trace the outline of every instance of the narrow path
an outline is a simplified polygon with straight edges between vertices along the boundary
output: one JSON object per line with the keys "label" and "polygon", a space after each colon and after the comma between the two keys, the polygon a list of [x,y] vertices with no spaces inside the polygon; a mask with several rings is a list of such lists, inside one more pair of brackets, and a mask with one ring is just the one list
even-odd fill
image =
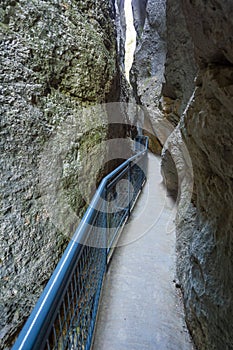
{"label": "narrow path", "polygon": [[105,280],[93,347],[93,350],[186,350],[193,349],[184,320],[183,310],[179,292],[176,288],[173,281],[175,277],[175,234],[172,221],[173,202],[166,196],[166,192],[161,183],[162,179],[160,173],[160,159],[149,153],[148,180],[141,194],[130,219],[121,235],[120,246],[115,251]]}

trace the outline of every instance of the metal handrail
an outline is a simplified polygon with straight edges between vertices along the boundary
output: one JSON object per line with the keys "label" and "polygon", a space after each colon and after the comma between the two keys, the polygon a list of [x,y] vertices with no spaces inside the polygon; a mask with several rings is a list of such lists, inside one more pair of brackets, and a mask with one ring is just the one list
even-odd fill
{"label": "metal handrail", "polygon": [[[141,189],[146,179],[147,167],[148,137],[141,136],[136,141],[136,148],[139,152],[124,162],[109,174],[103,178],[93,198],[71,240],[32,312],[13,346],[12,350],[73,349],[90,349],[98,307],[99,299],[106,267],[109,261],[109,257],[119,236],[119,232],[129,216]],[[113,180],[118,178],[117,183],[124,177],[134,182],[135,189],[125,206],[125,195],[121,195],[123,206],[109,213],[107,206],[112,205],[108,197],[112,195],[115,190],[115,184]],[[108,240],[111,245],[107,244]]]}

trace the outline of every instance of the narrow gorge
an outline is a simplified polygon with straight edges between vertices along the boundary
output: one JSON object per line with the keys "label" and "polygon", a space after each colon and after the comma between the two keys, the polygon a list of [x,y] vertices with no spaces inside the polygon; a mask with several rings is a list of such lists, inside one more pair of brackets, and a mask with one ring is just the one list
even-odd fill
{"label": "narrow gorge", "polygon": [[[125,160],[132,153],[129,140],[140,132],[149,137],[149,149],[155,154],[161,156],[161,171],[168,196],[172,196],[177,202],[176,228],[177,276],[182,293],[187,325],[197,350],[233,350],[233,284],[232,280],[233,258],[232,228],[233,224],[233,68],[233,3],[229,0],[131,0],[136,39],[136,46],[131,71],[127,73],[129,65],[126,61],[127,24],[129,19],[125,13],[125,0],[47,0],[2,0],[0,6],[0,61],[1,137],[0,226],[0,349],[10,349],[55,268],[102,177],[122,161],[121,157],[115,157],[109,154],[113,151],[106,141],[117,139],[125,140],[121,145]],[[58,214],[62,227],[55,221],[44,203],[57,207],[56,198],[46,196],[45,192],[52,182],[59,179],[56,190],[62,189],[62,198],[77,215],[70,218],[65,208]],[[53,178],[41,187],[41,177],[50,169]],[[52,174],[53,164],[59,164],[59,173]],[[63,145],[69,142],[69,151],[64,154]]]}
{"label": "narrow gorge", "polygon": [[134,0],[133,4],[138,35],[138,43],[132,73],[132,81],[139,103],[143,105],[153,133],[164,147],[162,151],[162,173],[170,195],[178,198],[179,202],[176,223],[177,247],[177,272],[183,293],[187,324],[198,349],[233,349],[233,329],[232,325],[233,305],[233,289],[231,276],[233,264],[232,245],[232,214],[233,178],[232,87],[233,23],[232,18],[233,4],[229,1],[210,0],[206,1],[199,0],[157,1],[150,0],[143,2]]}

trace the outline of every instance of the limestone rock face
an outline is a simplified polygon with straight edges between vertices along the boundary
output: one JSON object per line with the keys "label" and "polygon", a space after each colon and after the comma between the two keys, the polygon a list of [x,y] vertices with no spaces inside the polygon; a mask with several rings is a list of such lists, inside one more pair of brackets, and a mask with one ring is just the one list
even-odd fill
{"label": "limestone rock face", "polygon": [[167,0],[166,11],[166,18],[167,34],[166,38],[167,46],[167,51],[165,67],[165,82],[163,85],[162,93],[163,97],[163,112],[167,119],[175,126],[177,125],[184,110],[194,90],[194,79],[196,75],[196,63],[194,58],[192,37],[188,31],[182,7],[182,0],[172,1],[174,0]]}
{"label": "limestone rock face", "polygon": [[[135,54],[135,60],[132,69],[131,79],[141,103],[146,106],[151,104],[155,105],[156,96],[158,99],[163,79],[164,66],[166,50],[165,38],[166,32],[165,9],[165,1],[163,0],[157,1],[149,0],[146,2],[140,2],[140,6],[138,6],[138,1],[132,2],[133,6],[134,20],[136,28],[143,25],[141,35],[137,37],[138,42]],[[142,16],[138,16],[140,12]]]}
{"label": "limestone rock face", "polygon": [[179,213],[178,217],[177,238],[177,247],[178,255],[177,268],[179,277],[183,286],[184,298],[188,324],[198,348],[203,349],[233,349],[233,328],[232,324],[233,306],[232,292],[233,284],[231,276],[233,267],[232,253],[233,249],[232,238],[233,212],[232,208],[233,198],[233,139],[232,120],[233,114],[232,110],[233,102],[233,72],[231,68],[215,66],[201,71],[199,79],[201,85],[197,87],[194,97],[185,115],[181,129],[183,136],[191,157],[194,175],[194,190],[192,203],[186,213]]}
{"label": "limestone rock face", "polygon": [[123,71],[124,71],[125,59],[125,50],[126,30],[126,20],[124,10],[124,0],[116,0],[115,3],[116,12],[117,32],[117,41],[118,51],[120,59],[120,64]]}
{"label": "limestone rock face", "polygon": [[147,13],[146,8],[148,0],[132,0],[132,6],[133,10],[134,22],[135,29],[137,33],[138,37],[141,37],[145,23],[146,17],[147,17]]}
{"label": "limestone rock face", "polygon": [[131,83],[137,97],[137,103],[143,105],[145,112],[145,123],[150,124],[151,134],[155,136],[159,141],[155,142],[155,152],[160,154],[162,141],[165,137],[163,130],[159,128],[160,122],[164,119],[159,108],[159,102],[161,94],[162,83],[164,79],[164,66],[166,54],[166,1],[162,0],[156,1],[152,0],[144,1],[136,1],[132,0],[135,27],[137,31],[137,44],[134,61],[131,71]]}
{"label": "limestone rock face", "polygon": [[[98,123],[101,117],[93,113],[83,114],[81,108],[113,100],[118,101],[120,97],[120,83],[114,20],[115,12],[113,2],[88,0],[66,1],[39,1],[23,0],[17,1],[1,0],[0,23],[1,38],[0,49],[1,71],[0,75],[1,125],[1,155],[0,164],[1,172],[0,195],[1,208],[0,251],[0,329],[1,349],[8,349],[33,307],[56,265],[75,227],[76,222],[67,223],[66,230],[60,230],[43,206],[41,194],[39,168],[42,160],[46,143],[59,131],[61,138],[58,144],[58,154],[54,153],[51,162],[45,162],[45,170],[52,169],[53,162],[59,162],[59,151],[62,147],[62,129],[67,118],[74,122],[76,136],[70,145],[69,151],[60,164],[60,172],[65,198],[76,214],[81,215],[85,197],[78,186],[80,178],[81,162],[86,154],[105,139],[108,134],[107,128]],[[95,186],[95,177],[99,164],[95,163],[97,159],[100,163],[106,149],[100,148],[85,163],[88,179],[84,177],[84,181],[89,184],[92,178]],[[90,184],[86,192],[92,190]],[[45,151],[50,152],[50,147]]]}
{"label": "limestone rock face", "polygon": [[185,16],[187,20],[187,24],[195,44],[195,51],[196,57],[200,65],[205,65],[211,62],[214,63],[220,63],[224,64],[233,63],[233,43],[232,39],[233,25],[233,19],[231,15],[233,11],[233,3],[229,0],[225,1],[213,0],[206,1],[200,0],[189,1],[182,0]]}
{"label": "limestone rock face", "polygon": [[[194,90],[195,85],[194,80],[196,73],[196,63],[194,57],[194,52],[192,39],[188,31],[182,7],[182,0],[172,1],[174,0],[167,0],[166,11],[166,19],[167,33],[166,37],[167,47],[167,51],[165,67],[165,81],[163,85],[162,92],[161,107],[163,112],[163,116],[175,127],[177,126],[191,96]],[[174,161],[169,149],[167,149],[162,151],[162,162],[161,164],[163,177],[169,192],[175,196],[179,193],[177,171]],[[177,133],[170,136],[169,142],[174,146],[177,142]],[[180,135],[179,143],[182,143],[182,139]],[[173,151],[176,148],[172,147]]]}
{"label": "limestone rock face", "polygon": [[[146,128],[156,135],[164,146],[162,154],[162,172],[170,191],[178,191],[180,201],[177,219],[177,273],[182,286],[187,322],[198,349],[205,350],[233,349],[233,284],[232,280],[233,260],[233,242],[232,238],[233,214],[233,133],[232,125],[233,113],[233,37],[233,2],[217,0],[170,0],[138,1],[133,2],[135,22],[138,39],[131,79],[139,103],[145,108],[145,125],[151,123]],[[161,86],[163,82],[163,87],[161,100]]]}
{"label": "limestone rock face", "polygon": [[191,34],[195,49],[195,54],[199,67],[199,72],[193,97],[186,109],[180,125],[181,132],[191,158],[194,175],[194,190],[192,200],[186,213],[179,211],[177,221],[177,251],[178,255],[177,270],[183,289],[187,321],[197,347],[202,350],[213,349],[233,349],[233,328],[232,324],[233,306],[233,285],[232,281],[233,257],[232,231],[233,223],[233,212],[232,208],[233,198],[233,132],[232,128],[233,108],[233,71],[231,66],[233,54],[232,39],[233,30],[232,23],[232,2],[216,0],[204,1],[200,0],[192,1],[183,1],[183,6],[188,27]]}
{"label": "limestone rock face", "polygon": [[[117,45],[118,67],[119,69],[117,77],[118,76],[120,80],[120,86],[119,91],[114,90],[114,95],[117,96],[116,101],[118,101],[119,99],[118,95],[120,92],[120,100],[126,102],[130,102],[130,97],[132,93],[125,75],[125,54],[126,32],[126,22],[124,6],[125,4],[125,0],[115,0],[116,23]],[[110,99],[112,100],[115,98],[113,97]],[[127,115],[128,119],[129,115]],[[119,82],[118,85],[119,87]]]}

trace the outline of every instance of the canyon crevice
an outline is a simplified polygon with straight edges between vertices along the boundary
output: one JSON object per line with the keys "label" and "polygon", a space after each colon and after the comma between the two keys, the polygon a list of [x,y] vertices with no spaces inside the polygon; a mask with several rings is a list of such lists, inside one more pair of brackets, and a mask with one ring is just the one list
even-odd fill
{"label": "canyon crevice", "polygon": [[[197,348],[203,350],[233,349],[233,282],[231,277],[233,266],[233,242],[232,238],[233,216],[233,131],[232,127],[233,109],[233,17],[233,2],[226,0],[132,0],[135,27],[137,34],[137,44],[130,76],[134,98],[124,75],[124,56],[126,21],[123,11],[125,0],[109,1],[79,0],[63,2],[58,1],[2,0],[0,12],[1,47],[0,54],[1,63],[0,82],[1,116],[0,124],[1,168],[0,199],[1,204],[0,259],[0,349],[9,349],[37,300],[62,254],[78,222],[66,221],[67,231],[61,230],[44,209],[40,184],[40,165],[52,169],[55,153],[43,164],[41,158],[48,142],[64,126],[67,118],[74,122],[76,135],[67,154],[56,162],[61,161],[61,170],[59,174],[67,203],[81,216],[86,205],[84,198],[89,198],[102,176],[118,163],[99,169],[99,163],[103,162],[108,150],[104,144],[105,139],[126,138],[136,132],[123,124],[138,123],[150,138],[150,149],[163,157],[161,171],[169,194],[177,198],[178,210],[176,221],[177,243],[177,274],[183,295],[187,324]],[[111,102],[129,102],[135,99],[144,115],[137,115],[138,121],[121,106],[113,112],[122,115],[122,124],[109,125],[109,119],[114,118],[111,107],[106,107],[106,114],[100,116],[94,106]],[[89,162],[81,162],[90,153]],[[82,176],[82,193],[78,185]],[[81,175],[88,172],[88,178]],[[61,218],[67,216],[65,210]]]}

